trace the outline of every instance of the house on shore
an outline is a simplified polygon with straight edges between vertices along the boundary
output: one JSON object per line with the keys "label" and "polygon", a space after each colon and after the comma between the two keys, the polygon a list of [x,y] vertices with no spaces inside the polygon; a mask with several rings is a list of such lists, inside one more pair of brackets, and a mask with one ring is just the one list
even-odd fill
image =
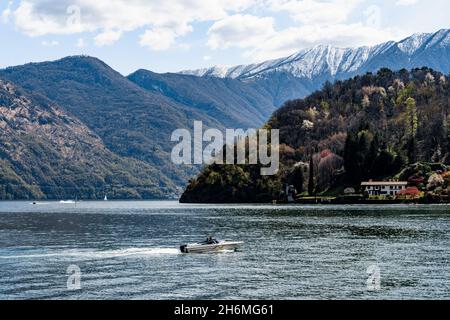
{"label": "house on shore", "polygon": [[364,191],[371,196],[395,196],[402,191],[406,190],[408,182],[404,181],[374,181],[370,180],[367,182],[362,182],[361,185]]}

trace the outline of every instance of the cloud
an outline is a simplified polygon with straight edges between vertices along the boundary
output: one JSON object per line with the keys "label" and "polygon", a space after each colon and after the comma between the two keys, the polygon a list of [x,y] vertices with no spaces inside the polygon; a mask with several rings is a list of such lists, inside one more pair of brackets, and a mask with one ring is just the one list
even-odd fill
{"label": "cloud", "polygon": [[243,55],[254,62],[286,56],[303,49],[319,45],[333,45],[339,47],[347,47],[377,44],[386,41],[399,39],[407,35],[396,30],[381,27],[380,8],[376,6],[369,6],[360,16],[361,21],[349,22],[351,16],[364,0],[335,0],[331,1],[307,0],[266,0],[267,8],[275,12],[285,12],[296,22],[285,28],[277,28],[276,22],[273,17],[262,17],[238,14],[226,17],[214,23],[208,31],[208,46],[212,49],[243,48]]}
{"label": "cloud", "polygon": [[[138,39],[140,45],[153,51],[163,51],[172,48],[188,49],[182,38],[193,32],[197,23],[207,22],[209,26],[206,36],[208,48],[216,50],[230,48],[237,48],[242,50],[244,56],[257,60],[275,57],[292,53],[300,49],[320,44],[329,44],[346,47],[357,45],[370,45],[408,35],[381,26],[381,9],[377,6],[361,6],[368,0],[179,0],[162,1],[155,0],[17,0],[17,5],[5,15],[13,17],[18,30],[32,37],[49,35],[72,34],[91,33],[97,46],[112,45],[128,32],[141,30]],[[413,4],[419,0],[396,0],[396,4],[401,5]]]}
{"label": "cloud", "polygon": [[184,51],[188,51],[190,50],[192,46],[188,43],[181,43],[176,46],[180,49]]}
{"label": "cloud", "polygon": [[167,50],[172,47],[175,42],[176,38],[184,35],[188,33],[192,32],[193,28],[189,25],[180,25],[176,27],[171,28],[167,27],[150,29],[145,31],[140,37],[140,45],[154,51],[162,51]]}
{"label": "cloud", "polygon": [[396,3],[397,6],[408,6],[416,4],[419,1],[417,0],[397,0]]}
{"label": "cloud", "polygon": [[106,46],[111,45],[118,41],[121,37],[123,32],[119,31],[115,31],[109,30],[111,31],[106,31],[99,34],[94,38],[95,44],[98,46]]}
{"label": "cloud", "polygon": [[[99,32],[95,40],[99,44],[105,45],[117,40],[121,34],[141,28],[147,28],[141,36],[141,44],[152,49],[160,50],[169,48],[174,42],[176,38],[187,34],[179,30],[192,31],[192,23],[197,22],[219,20],[236,11],[244,10],[259,0],[173,0],[169,1],[149,0],[135,0],[131,1],[123,0],[98,0],[94,1],[88,0],[21,0],[17,8],[14,12],[15,23],[19,30],[30,36],[39,36],[53,34],[71,34],[85,32]],[[162,38],[157,36],[156,32],[163,32],[168,38],[161,44],[155,43]]]}
{"label": "cloud", "polygon": [[85,40],[83,38],[79,38],[76,43],[76,47],[80,48],[84,48],[86,45]]}
{"label": "cloud", "polygon": [[365,45],[374,45],[386,41],[387,39],[400,38],[404,35],[397,35],[395,31],[389,30],[381,30],[359,23],[353,24],[339,24],[327,27],[307,26],[289,28],[276,32],[256,46],[251,49],[244,52],[244,55],[254,61],[259,61],[277,58],[289,55],[302,49],[324,44],[339,47],[349,47]]}
{"label": "cloud", "polygon": [[11,14],[12,10],[11,8],[12,6],[12,1],[9,1],[8,4],[7,8],[4,10],[3,11],[0,18],[3,23],[7,24],[9,22],[9,18]]}
{"label": "cloud", "polygon": [[359,4],[364,0],[328,0],[324,1],[312,0],[268,0],[268,4],[270,9],[276,12],[283,11],[288,13],[294,20],[303,24],[324,25],[336,24],[341,23],[347,20],[350,14],[358,4]]}
{"label": "cloud", "polygon": [[258,46],[260,42],[265,40],[275,34],[274,27],[274,19],[271,17],[259,17],[251,15],[242,15],[239,14],[230,16],[214,23],[210,28],[208,32],[208,45],[211,49],[228,48],[232,46],[243,48]]}
{"label": "cloud", "polygon": [[41,45],[48,47],[54,47],[59,45],[59,42],[55,40],[47,41],[46,42],[45,40],[41,42]]}
{"label": "cloud", "polygon": [[169,29],[154,29],[152,30],[146,30],[145,33],[140,36],[140,42],[139,42],[141,46],[146,47],[154,51],[161,51],[169,49],[173,44],[175,42],[176,34]]}

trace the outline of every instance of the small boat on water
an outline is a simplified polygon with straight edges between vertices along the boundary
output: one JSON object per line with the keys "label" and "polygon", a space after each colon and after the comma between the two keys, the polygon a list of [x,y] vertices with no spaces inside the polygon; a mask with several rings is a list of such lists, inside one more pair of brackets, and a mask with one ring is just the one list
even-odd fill
{"label": "small boat on water", "polygon": [[61,204],[74,204],[77,202],[73,200],[62,200],[58,202]]}
{"label": "small boat on water", "polygon": [[229,250],[236,250],[244,244],[244,242],[240,241],[218,240],[210,237],[205,241],[197,243],[185,244],[180,246],[180,251],[183,253],[198,253],[215,252]]}

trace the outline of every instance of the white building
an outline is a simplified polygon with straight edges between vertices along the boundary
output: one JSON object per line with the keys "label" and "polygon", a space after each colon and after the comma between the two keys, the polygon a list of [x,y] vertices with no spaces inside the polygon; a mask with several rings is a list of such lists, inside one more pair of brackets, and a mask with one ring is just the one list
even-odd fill
{"label": "white building", "polygon": [[367,192],[370,196],[389,195],[393,196],[397,195],[400,191],[405,190],[409,182],[403,181],[369,181],[367,182],[362,182],[361,185],[366,193]]}

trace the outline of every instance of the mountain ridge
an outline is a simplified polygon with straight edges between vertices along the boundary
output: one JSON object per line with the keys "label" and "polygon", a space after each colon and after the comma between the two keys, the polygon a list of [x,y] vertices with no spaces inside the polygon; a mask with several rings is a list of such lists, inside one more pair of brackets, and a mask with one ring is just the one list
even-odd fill
{"label": "mountain ridge", "polygon": [[133,83],[98,58],[74,56],[65,58],[55,61],[29,64],[0,70],[0,77],[12,82],[22,87],[27,91],[44,96],[61,106],[83,122],[90,129],[98,135],[109,149],[120,156],[133,158],[144,161],[157,168],[161,177],[166,177],[166,174],[172,175],[171,179],[178,185],[183,184],[194,171],[189,168],[185,170],[175,166],[170,162],[170,136],[173,130],[180,128],[188,128],[192,125],[188,119],[195,118],[203,121],[210,126],[220,126],[218,121],[189,107],[179,104],[160,94],[150,92]]}
{"label": "mountain ridge", "polygon": [[[372,46],[348,47],[341,48],[329,45],[319,45],[301,50],[289,56],[253,64],[224,67],[215,66],[196,70],[187,70],[179,72],[182,74],[188,74],[200,76],[209,76],[239,79],[248,79],[268,72],[281,70],[288,71],[297,77],[307,77],[311,79],[315,74],[311,70],[321,70],[320,65],[326,63],[331,70],[331,75],[337,75],[340,71],[335,67],[344,64],[345,68],[342,68],[341,72],[352,72],[360,67],[375,55],[383,54],[390,49],[398,48],[401,52],[405,53],[413,59],[415,54],[422,53],[422,51],[441,45],[450,46],[450,29],[442,29],[434,33],[418,33],[397,42],[391,41]],[[306,60],[305,63],[299,66],[303,68],[291,68],[293,63]],[[360,58],[356,61],[361,65],[349,63],[355,58]],[[344,58],[348,59],[339,61],[331,57]],[[313,59],[319,57],[320,59]]]}
{"label": "mountain ridge", "polygon": [[[304,49],[289,56],[253,64],[228,67],[217,66],[195,70],[180,71],[181,74],[188,74],[205,77],[233,78],[257,86],[264,82],[270,82],[281,83],[284,88],[285,92],[274,92],[274,101],[277,106],[281,106],[285,101],[302,98],[315,91],[321,89],[324,83],[347,79],[370,72],[376,72],[380,69],[385,68],[395,70],[420,68],[426,66],[446,74],[450,73],[450,29],[442,29],[434,33],[421,33],[410,36],[397,42],[391,41],[372,46],[365,46],[350,48],[341,48],[328,45],[320,45]],[[282,77],[291,79],[283,82]],[[298,87],[304,89],[299,91]]]}
{"label": "mountain ridge", "polygon": [[150,92],[157,92],[174,100],[179,103],[193,107],[204,112],[213,118],[220,119],[221,124],[225,127],[231,128],[238,127],[258,127],[275,111],[275,107],[272,102],[272,98],[270,94],[234,79],[207,78],[173,73],[166,73],[162,74],[143,69],[140,69],[126,77],[130,80]]}

